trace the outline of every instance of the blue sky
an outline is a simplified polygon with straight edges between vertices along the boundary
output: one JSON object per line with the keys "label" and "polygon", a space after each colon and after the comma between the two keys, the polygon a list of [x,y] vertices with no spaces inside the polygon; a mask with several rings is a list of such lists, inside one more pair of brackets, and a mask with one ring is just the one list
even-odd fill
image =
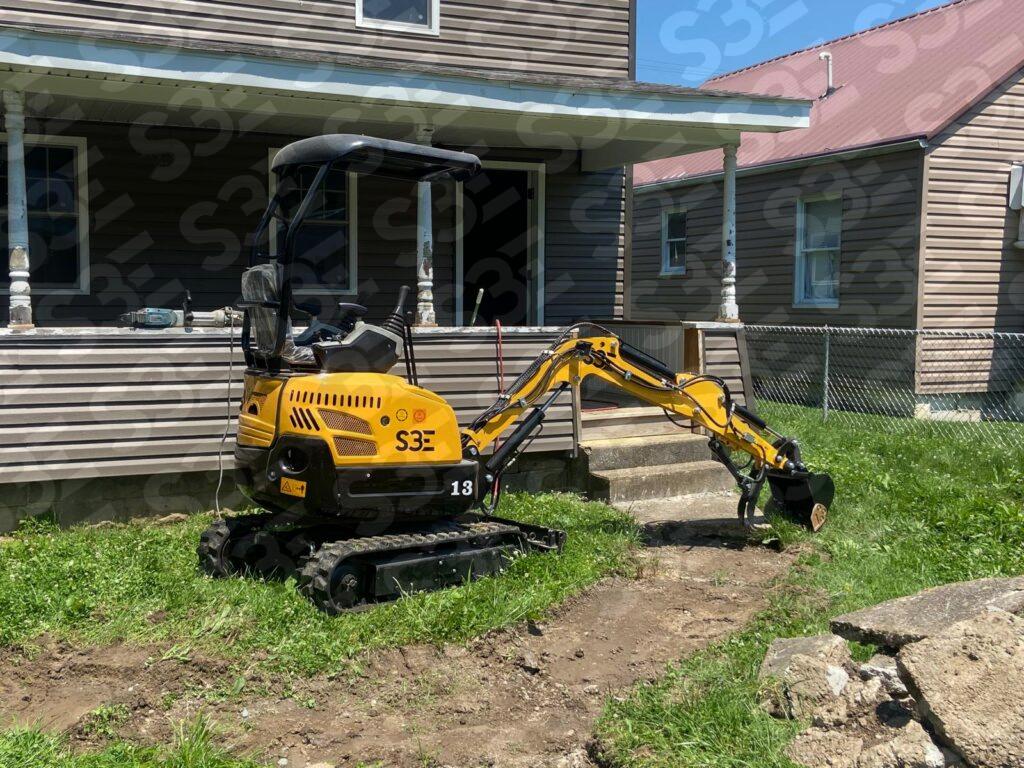
{"label": "blue sky", "polygon": [[714,75],[735,70],[767,59],[943,4],[949,0],[639,0],[637,61],[638,80],[696,86]]}

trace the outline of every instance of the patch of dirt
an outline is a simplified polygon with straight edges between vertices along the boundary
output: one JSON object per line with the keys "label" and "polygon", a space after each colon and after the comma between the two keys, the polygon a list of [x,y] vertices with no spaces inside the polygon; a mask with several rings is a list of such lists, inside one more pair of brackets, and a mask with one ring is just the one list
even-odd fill
{"label": "patch of dirt", "polygon": [[[643,574],[638,580],[609,579],[563,605],[546,623],[497,632],[463,646],[414,647],[371,653],[361,660],[365,671],[356,679],[321,677],[295,682],[287,696],[274,679],[247,685],[240,695],[213,704],[201,692],[212,683],[231,688],[228,665],[211,659],[174,660],[166,649],[119,646],[84,650],[51,643],[36,657],[0,661],[0,711],[7,720],[36,723],[50,729],[74,729],[88,713],[103,705],[126,705],[131,717],[117,729],[121,737],[148,742],[168,741],[175,723],[203,709],[224,729],[230,749],[299,768],[316,763],[348,766],[379,761],[388,766],[496,766],[512,768],[578,766],[605,697],[623,692],[636,681],[656,678],[666,665],[735,631],[765,605],[768,584],[791,564],[792,556],[702,535],[652,547],[642,552]],[[89,742],[79,727],[77,739]]]}

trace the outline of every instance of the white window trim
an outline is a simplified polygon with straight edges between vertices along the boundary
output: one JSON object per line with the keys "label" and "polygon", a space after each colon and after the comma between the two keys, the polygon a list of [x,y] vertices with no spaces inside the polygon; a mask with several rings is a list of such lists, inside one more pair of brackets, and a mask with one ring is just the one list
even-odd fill
{"label": "white window trim", "polygon": [[428,0],[430,4],[428,15],[429,22],[425,24],[417,24],[384,20],[369,17],[364,15],[364,0],[356,0],[356,27],[434,36],[440,36],[440,6],[441,0]]}
{"label": "white window trim", "polygon": [[[535,284],[532,291],[528,289],[528,318],[533,318],[532,325],[543,326],[545,322],[545,307],[546,259],[545,254],[546,232],[546,181],[547,169],[545,163],[510,161],[493,161],[483,160],[482,167],[486,170],[521,170],[531,174],[535,189],[534,205],[528,206],[528,216],[527,231],[534,231],[536,236],[531,248],[530,259]],[[456,182],[456,234],[454,287],[455,307],[455,327],[465,326],[464,306],[465,270],[464,266],[465,202],[463,182]]]}
{"label": "white window trim", "polygon": [[[48,146],[69,147],[75,149],[75,170],[78,222],[79,220],[79,273],[77,282],[73,286],[53,287],[33,284],[30,279],[30,287],[33,295],[89,295],[91,290],[90,275],[89,231],[88,168],[88,143],[86,137],[26,134],[24,138],[26,149],[32,146]],[[0,132],[0,142],[6,146],[8,139],[7,132]],[[0,295],[9,295],[9,285],[0,289]],[[0,215],[7,216],[5,208]],[[29,252],[30,263],[33,255]]]}
{"label": "white window trim", "polygon": [[[842,194],[837,192],[804,196],[797,201],[796,222],[796,230],[794,258],[793,308],[830,309],[838,309],[840,305],[840,299],[830,300],[818,300],[801,298],[804,279],[805,262],[804,257],[806,251],[804,247],[805,223],[805,207],[809,203],[842,199]],[[839,246],[835,249],[813,249],[816,251],[837,250],[841,267],[842,243],[842,227],[841,225]]]}
{"label": "white window trim", "polygon": [[[305,288],[295,289],[295,295],[320,296],[358,296],[358,173],[348,172],[346,184],[346,198],[349,233],[348,252],[349,256],[348,286]],[[281,149],[271,147],[268,151],[268,199],[272,199],[277,192],[277,174],[272,171],[273,160]],[[268,235],[269,239],[268,245],[270,254],[276,257],[277,243],[277,220],[271,219]]]}
{"label": "white window trim", "polygon": [[[668,227],[669,217],[676,214],[688,214],[688,209],[685,207],[676,207],[667,209],[662,211],[661,224],[661,267],[659,275],[662,277],[686,275],[686,267],[685,260],[682,267],[669,267],[669,248]],[[685,244],[688,240],[688,234],[687,237],[682,239]],[[680,238],[676,238],[671,241],[676,242]],[[689,221],[687,219],[687,231]]]}

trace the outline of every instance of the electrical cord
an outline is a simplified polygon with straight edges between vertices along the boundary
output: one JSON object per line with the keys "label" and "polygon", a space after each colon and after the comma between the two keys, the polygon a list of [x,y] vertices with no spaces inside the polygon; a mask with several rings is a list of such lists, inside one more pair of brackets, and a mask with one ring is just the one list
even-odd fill
{"label": "electrical cord", "polygon": [[234,362],[234,313],[229,310],[229,360],[227,386],[226,416],[224,429],[219,446],[218,457],[218,480],[215,492],[215,503],[216,517],[220,519],[223,515],[220,502],[220,494],[222,489],[224,476],[224,450],[230,430],[233,407],[232,389]]}

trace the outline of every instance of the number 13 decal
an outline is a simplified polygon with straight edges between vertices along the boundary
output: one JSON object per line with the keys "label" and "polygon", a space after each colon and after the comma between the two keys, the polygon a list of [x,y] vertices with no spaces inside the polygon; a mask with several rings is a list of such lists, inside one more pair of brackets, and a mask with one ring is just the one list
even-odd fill
{"label": "number 13 decal", "polygon": [[463,481],[453,481],[451,484],[451,496],[462,496],[466,497],[473,496],[474,488],[474,484],[472,480],[467,480]]}

